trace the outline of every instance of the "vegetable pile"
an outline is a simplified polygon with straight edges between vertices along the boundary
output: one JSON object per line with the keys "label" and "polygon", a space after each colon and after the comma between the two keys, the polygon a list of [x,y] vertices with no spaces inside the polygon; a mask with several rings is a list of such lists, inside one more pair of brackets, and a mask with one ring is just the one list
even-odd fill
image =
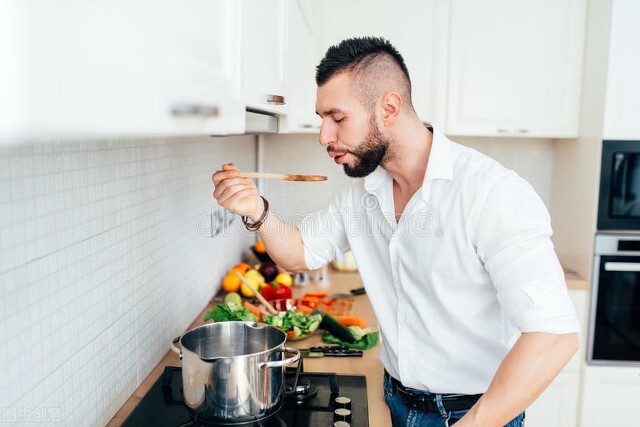
{"label": "vegetable pile", "polygon": [[363,317],[339,315],[334,318],[328,313],[323,313],[321,309],[331,305],[332,301],[324,299],[325,294],[308,294],[303,297],[294,300],[295,310],[289,310],[281,311],[275,314],[262,314],[256,306],[246,301],[240,304],[230,301],[225,304],[218,304],[210,311],[205,314],[204,321],[212,320],[216,322],[235,321],[263,322],[278,328],[287,334],[288,339],[296,340],[305,338],[319,328],[328,331],[322,338],[325,343],[337,344],[355,349],[366,350],[375,346],[379,340],[379,332],[366,328],[366,323]]}
{"label": "vegetable pile", "polygon": [[299,339],[308,336],[318,328],[322,320],[322,314],[309,314],[297,312],[292,310],[288,310],[274,314],[264,316],[264,322],[270,325],[277,327],[287,333],[288,338]]}

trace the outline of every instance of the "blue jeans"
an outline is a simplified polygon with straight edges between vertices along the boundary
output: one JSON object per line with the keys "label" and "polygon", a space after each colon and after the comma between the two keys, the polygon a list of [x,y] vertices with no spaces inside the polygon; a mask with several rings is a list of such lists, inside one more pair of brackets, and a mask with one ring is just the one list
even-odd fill
{"label": "blue jeans", "polygon": [[[423,412],[414,410],[406,406],[404,402],[391,382],[389,378],[385,375],[384,382],[384,392],[386,402],[390,409],[393,427],[446,427],[451,426],[458,421],[466,414],[467,410],[453,411],[447,412],[442,404],[442,398],[449,396],[446,394],[434,394],[413,389],[407,388],[410,392],[427,396],[432,397],[437,405],[439,412]],[[524,421],[525,415],[524,411],[504,427],[524,427]]]}

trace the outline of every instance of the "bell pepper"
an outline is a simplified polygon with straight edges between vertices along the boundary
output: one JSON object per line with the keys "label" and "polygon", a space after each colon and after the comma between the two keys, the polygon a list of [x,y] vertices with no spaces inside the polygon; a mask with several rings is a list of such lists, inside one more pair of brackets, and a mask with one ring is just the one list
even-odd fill
{"label": "bell pepper", "polygon": [[292,292],[289,287],[272,282],[262,287],[261,292],[264,298],[268,301],[286,299],[292,298]]}

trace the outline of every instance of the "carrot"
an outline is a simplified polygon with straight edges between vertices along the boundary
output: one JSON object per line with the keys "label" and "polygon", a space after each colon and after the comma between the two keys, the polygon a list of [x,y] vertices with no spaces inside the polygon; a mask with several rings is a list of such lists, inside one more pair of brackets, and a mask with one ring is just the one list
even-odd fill
{"label": "carrot", "polygon": [[247,308],[249,311],[251,313],[258,317],[258,321],[262,320],[261,319],[261,313],[258,307],[254,305],[247,301],[243,301],[243,306]]}
{"label": "carrot", "polygon": [[327,294],[326,292],[320,292],[312,293],[308,292],[304,294],[303,299],[311,299],[315,298],[320,299],[324,298],[328,295]]}
{"label": "carrot", "polygon": [[305,314],[312,314],[314,310],[313,308],[304,305],[300,305],[297,307],[297,311],[298,311]]}
{"label": "carrot", "polygon": [[363,329],[366,327],[366,320],[362,317],[356,316],[352,316],[340,315],[336,317],[336,319],[339,323],[345,326],[357,326]]}
{"label": "carrot", "polygon": [[288,337],[292,338],[295,337],[295,332],[292,330],[288,331],[287,332]]}

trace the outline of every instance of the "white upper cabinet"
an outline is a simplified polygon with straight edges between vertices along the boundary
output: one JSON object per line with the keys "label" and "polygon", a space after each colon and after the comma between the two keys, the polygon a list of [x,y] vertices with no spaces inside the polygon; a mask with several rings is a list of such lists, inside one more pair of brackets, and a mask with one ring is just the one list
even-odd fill
{"label": "white upper cabinet", "polygon": [[323,52],[330,46],[335,44],[346,38],[358,36],[380,36],[388,39],[399,51],[405,60],[412,82],[412,101],[418,115],[422,120],[440,126],[444,126],[444,98],[446,87],[447,32],[448,17],[447,0],[402,0],[391,3],[380,0],[330,0],[323,2],[325,14],[323,19],[324,27]]}
{"label": "white upper cabinet", "polygon": [[102,0],[87,2],[82,0],[38,1],[7,0],[2,16],[3,38],[0,60],[5,63],[0,90],[10,96],[1,96],[0,115],[9,119],[0,121],[0,130],[3,134],[74,133],[227,134],[244,132],[244,110],[240,90],[240,10],[235,0],[188,0],[180,2],[161,0],[150,3],[119,0]]}
{"label": "white upper cabinet", "polygon": [[289,107],[288,114],[281,122],[281,131],[295,133],[318,133],[321,121],[315,113],[316,86],[315,81],[315,68],[320,59],[317,41],[319,37],[319,22],[317,4],[314,0],[288,0],[287,72],[287,78],[288,98],[287,103]]}
{"label": "white upper cabinet", "polygon": [[279,115],[287,112],[286,62],[288,9],[287,0],[243,0],[238,2],[242,8],[242,88],[243,98],[247,108],[274,113]]}
{"label": "white upper cabinet", "polygon": [[640,80],[637,75],[640,68],[640,51],[638,45],[640,41],[640,2],[636,0],[613,0],[610,41],[604,128],[604,139],[640,140]]}
{"label": "white upper cabinet", "polygon": [[549,137],[570,138],[578,135],[586,8],[585,0],[526,0],[522,1],[500,0],[451,0],[451,22],[447,132],[452,135]]}

